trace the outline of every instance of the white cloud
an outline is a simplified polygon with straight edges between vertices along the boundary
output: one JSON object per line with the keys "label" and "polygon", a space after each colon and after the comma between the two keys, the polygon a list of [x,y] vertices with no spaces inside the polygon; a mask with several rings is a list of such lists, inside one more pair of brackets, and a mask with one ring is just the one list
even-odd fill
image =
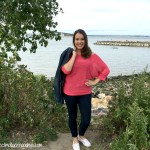
{"label": "white cloud", "polygon": [[57,29],[60,31],[70,31],[74,32],[77,28],[82,28],[86,30],[99,30],[100,32],[105,30],[107,32],[109,31],[110,32],[105,34],[111,34],[111,30],[113,35],[116,29],[117,30],[116,34],[120,33],[121,34],[149,34],[150,36],[150,25],[149,27],[150,21],[150,1],[148,0],[94,0],[58,0],[56,1],[60,4],[58,5],[63,9],[64,13],[60,13],[56,18],[56,20],[59,24]]}

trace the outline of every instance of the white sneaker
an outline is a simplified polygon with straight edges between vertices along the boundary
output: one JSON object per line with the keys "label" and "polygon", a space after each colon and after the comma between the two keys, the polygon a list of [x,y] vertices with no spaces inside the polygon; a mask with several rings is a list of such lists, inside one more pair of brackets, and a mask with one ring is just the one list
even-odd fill
{"label": "white sneaker", "polygon": [[89,147],[91,146],[91,144],[86,138],[82,139],[81,140],[80,136],[78,136],[78,139],[84,146]]}
{"label": "white sneaker", "polygon": [[73,150],[80,150],[80,148],[79,143],[73,143],[72,148],[73,146]]}

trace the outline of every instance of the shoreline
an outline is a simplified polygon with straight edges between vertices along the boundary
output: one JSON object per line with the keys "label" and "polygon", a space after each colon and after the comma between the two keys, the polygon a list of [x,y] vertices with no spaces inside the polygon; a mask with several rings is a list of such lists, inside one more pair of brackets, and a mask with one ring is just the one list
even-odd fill
{"label": "shoreline", "polygon": [[[121,81],[122,82],[128,87],[129,87],[129,84],[133,81],[131,80],[139,77],[144,73],[142,72],[138,74],[128,75],[122,75],[111,77],[109,77],[105,80],[107,81],[101,82],[100,81],[97,85],[93,86],[93,92],[92,90],[93,96],[93,97],[97,97],[97,95],[101,93],[105,93],[105,95],[107,95],[116,96],[117,90],[121,85]],[[147,73],[145,74],[150,76],[150,72],[145,72]]]}
{"label": "shoreline", "polygon": [[[150,72],[142,72],[144,73],[135,74],[131,75],[119,76],[108,78],[103,82],[99,82],[97,85],[93,86],[92,91],[92,115],[93,117],[97,117],[107,115],[107,114],[109,111],[108,107],[111,102],[113,102],[113,99],[118,96],[118,90],[124,88],[126,92],[126,95],[130,95],[132,91],[132,88],[134,80],[140,78],[145,74],[145,75],[150,77]],[[150,83],[145,83],[145,85],[149,85]]]}
{"label": "shoreline", "polygon": [[[110,76],[107,77],[106,82],[109,81],[117,79],[121,78],[119,79],[121,79],[133,77],[137,77],[143,73],[144,71],[141,72],[132,74],[125,75],[123,74],[118,75]],[[48,80],[53,80],[54,79],[54,75],[53,77],[47,77]],[[150,75],[150,72],[146,71],[146,74]],[[40,74],[38,75],[37,73],[37,76],[40,76]],[[45,75],[44,74],[44,76],[45,76]]]}

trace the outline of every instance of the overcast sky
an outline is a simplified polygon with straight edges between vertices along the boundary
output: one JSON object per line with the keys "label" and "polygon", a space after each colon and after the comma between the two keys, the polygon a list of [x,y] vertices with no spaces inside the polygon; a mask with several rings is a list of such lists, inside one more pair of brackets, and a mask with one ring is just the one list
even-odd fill
{"label": "overcast sky", "polygon": [[63,9],[64,13],[59,13],[55,18],[58,23],[57,30],[61,32],[66,32],[73,33],[76,29],[80,28],[84,29],[87,33],[87,34],[108,35],[150,35],[150,0],[57,0],[58,4],[59,2],[59,7]]}

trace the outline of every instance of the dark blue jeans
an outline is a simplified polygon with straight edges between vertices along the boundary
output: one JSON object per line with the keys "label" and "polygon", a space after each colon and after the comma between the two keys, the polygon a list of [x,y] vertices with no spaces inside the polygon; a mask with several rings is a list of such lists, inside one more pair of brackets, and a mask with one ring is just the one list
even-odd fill
{"label": "dark blue jeans", "polygon": [[[79,136],[84,136],[85,133],[90,123],[91,119],[91,94],[76,96],[70,96],[65,94],[65,101],[67,106],[69,117],[69,126],[72,136],[73,137],[77,137],[78,134],[81,135]],[[77,109],[79,105],[79,109],[81,114],[81,121],[79,127],[79,133],[78,133],[77,124]]]}

